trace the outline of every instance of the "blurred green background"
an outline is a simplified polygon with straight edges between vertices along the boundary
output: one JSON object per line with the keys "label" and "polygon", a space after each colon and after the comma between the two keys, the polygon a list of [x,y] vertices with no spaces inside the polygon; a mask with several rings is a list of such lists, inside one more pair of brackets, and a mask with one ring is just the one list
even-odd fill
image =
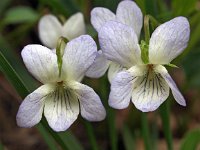
{"label": "blurred green background", "polygon": [[[41,16],[45,14],[51,13],[57,16],[65,16],[67,19],[71,15],[77,12],[83,12],[87,26],[87,33],[92,36],[98,42],[96,32],[90,24],[90,11],[95,7],[105,7],[115,11],[120,0],[26,0],[0,0],[0,51],[3,57],[0,57],[0,130],[0,150],[30,150],[63,149],[63,146],[70,150],[82,150],[80,149],[92,150],[96,148],[104,150],[140,150],[144,149],[157,150],[174,149],[191,150],[200,149],[198,145],[200,142],[200,48],[200,0],[135,0],[141,9],[144,15],[149,13],[161,23],[180,15],[188,18],[191,26],[191,32],[189,44],[185,50],[174,62],[179,68],[170,69],[170,72],[187,101],[187,107],[180,107],[174,100],[172,96],[155,112],[144,114],[140,112],[131,104],[128,109],[122,110],[114,110],[108,107],[107,102],[109,91],[109,85],[105,76],[99,79],[93,79],[85,78],[83,82],[93,87],[102,99],[107,110],[108,117],[105,121],[89,124],[80,117],[67,132],[60,133],[56,140],[46,133],[49,129],[43,127],[40,123],[37,128],[25,129],[17,127],[15,119],[19,105],[23,98],[29,92],[34,90],[39,84],[27,71],[21,59],[20,52],[25,45],[32,44],[41,43],[38,36],[38,22]],[[9,67],[3,67],[5,57],[7,61],[13,68],[16,72],[9,71]],[[26,90],[14,76],[14,72],[20,77],[26,87]],[[88,130],[93,130],[93,134],[86,134]],[[64,144],[58,141],[64,141]],[[96,139],[92,136],[96,136]]]}

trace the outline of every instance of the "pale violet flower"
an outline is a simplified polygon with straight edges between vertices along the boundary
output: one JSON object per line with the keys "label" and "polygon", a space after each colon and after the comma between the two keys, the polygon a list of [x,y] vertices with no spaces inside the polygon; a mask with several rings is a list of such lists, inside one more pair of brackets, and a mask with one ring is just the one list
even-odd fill
{"label": "pale violet flower", "polygon": [[[91,23],[98,33],[99,32],[102,26],[108,21],[116,21],[127,25],[131,27],[135,32],[139,40],[139,38],[143,22],[143,17],[142,13],[140,9],[135,2],[127,0],[119,3],[115,14],[108,9],[107,8],[99,7],[94,8],[91,12]],[[119,72],[125,69],[123,65],[118,63],[119,62],[107,60],[101,50],[100,50],[95,60],[95,61],[89,69],[86,74],[89,77],[98,78],[105,74],[108,68],[108,78],[111,83],[112,78]]]}
{"label": "pale violet flower", "polygon": [[138,41],[138,37],[133,28],[124,24],[114,21],[109,21],[103,26],[99,32],[99,40],[100,46],[105,56],[110,60],[118,63],[127,68],[127,70],[119,72],[113,79],[111,83],[111,90],[109,98],[109,105],[114,108],[121,109],[126,108],[129,104],[131,99],[136,108],[144,112],[153,111],[157,109],[167,98],[169,95],[169,88],[171,88],[173,96],[177,102],[185,107],[186,103],[184,98],[178,89],[175,83],[164,66],[163,65],[169,64],[172,60],[178,56],[187,46],[188,41],[190,33],[190,29],[188,20],[184,17],[177,17],[157,27],[151,36],[149,43],[149,54],[148,56],[149,60],[149,64],[144,64],[141,58],[141,50]]}
{"label": "pale violet flower", "polygon": [[29,45],[25,47],[22,51],[22,57],[25,64],[29,71],[36,79],[44,84],[27,96],[20,106],[19,110],[17,114],[17,124],[22,127],[31,127],[39,123],[42,117],[43,111],[48,123],[53,130],[58,131],[63,131],[69,128],[72,123],[77,119],[79,112],[81,113],[82,117],[90,121],[100,121],[104,119],[106,114],[105,110],[98,95],[94,91],[94,90],[86,85],[79,83],[88,68],[93,62],[96,56],[97,49],[96,45],[94,41],[89,35],[83,35],[79,37],[74,39],[67,43],[64,53],[63,58],[63,62],[61,76],[59,74],[57,63],[57,57],[55,52],[43,46],[39,45]]}
{"label": "pale violet flower", "polygon": [[84,19],[83,14],[79,12],[73,15],[63,24],[56,18],[56,16],[49,14],[44,16],[40,19],[38,28],[39,32],[39,35],[40,39],[44,45],[52,49],[56,47],[56,44],[58,40],[58,38],[62,36],[68,39],[69,40],[71,40],[77,37],[86,33],[86,31]]}

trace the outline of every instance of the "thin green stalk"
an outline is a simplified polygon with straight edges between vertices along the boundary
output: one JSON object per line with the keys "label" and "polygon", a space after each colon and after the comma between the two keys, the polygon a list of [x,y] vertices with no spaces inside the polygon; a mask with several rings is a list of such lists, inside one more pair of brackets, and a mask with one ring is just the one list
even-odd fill
{"label": "thin green stalk", "polygon": [[149,44],[150,36],[149,22],[149,17],[147,14],[144,18],[144,28],[145,36],[145,40],[146,44]]}
{"label": "thin green stalk", "polygon": [[151,150],[152,148],[150,139],[150,135],[148,125],[147,115],[146,114],[142,112],[141,117],[142,130],[142,134],[144,139],[145,149],[147,150]]}
{"label": "thin green stalk", "polygon": [[170,127],[170,107],[169,102],[171,101],[167,100],[164,104],[161,105],[160,109],[160,113],[162,121],[163,129],[164,129],[164,133],[166,140],[168,148],[168,150],[173,150],[173,142],[172,133]]}
{"label": "thin green stalk", "polygon": [[115,124],[115,111],[111,108],[109,107],[108,103],[109,87],[110,86],[108,81],[107,78],[102,78],[102,84],[101,82],[102,87],[100,88],[101,90],[101,94],[104,106],[105,106],[107,112],[107,116],[106,120],[107,119],[109,134],[109,138],[111,145],[111,150],[116,150],[118,149],[117,144],[118,139],[117,136],[117,132]]}
{"label": "thin green stalk", "polygon": [[96,139],[93,128],[90,122],[84,120],[84,124],[87,131],[87,132],[91,146],[92,150],[99,150]]}

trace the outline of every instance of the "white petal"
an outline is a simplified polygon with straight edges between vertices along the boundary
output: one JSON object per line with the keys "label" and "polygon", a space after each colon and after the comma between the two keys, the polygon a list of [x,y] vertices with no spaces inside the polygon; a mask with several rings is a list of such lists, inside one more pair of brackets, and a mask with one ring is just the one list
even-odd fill
{"label": "white petal", "polygon": [[135,32],[137,35],[137,36],[139,40],[141,30],[143,23],[143,17],[142,13],[140,9],[135,2],[128,0],[124,1],[123,1],[119,3],[116,14],[116,17],[118,21],[127,25],[133,28]]}
{"label": "white petal", "polygon": [[107,21],[114,20],[115,20],[115,14],[109,10],[110,9],[99,7],[94,8],[91,12],[91,23],[98,33],[100,29]]}
{"label": "white petal", "polygon": [[105,109],[99,97],[92,88],[91,88],[86,85],[77,82],[73,82],[71,86],[76,92],[77,93],[80,104],[81,113],[82,117],[90,121],[100,121],[104,119],[105,119],[106,113]]}
{"label": "white petal", "polygon": [[190,34],[190,29],[188,20],[184,17],[177,17],[159,26],[153,33],[150,40],[149,49],[149,61],[154,64],[167,64],[169,63],[181,53],[187,46]]}
{"label": "white petal", "polygon": [[63,27],[63,29],[62,31],[64,32],[61,34],[69,40],[73,39],[77,37],[86,33],[86,29],[85,25],[84,18],[83,14],[79,12],[80,13],[77,13],[71,16],[66,22]]}
{"label": "white petal", "polygon": [[40,40],[41,40],[43,44],[50,48],[55,48],[57,43],[58,38],[62,35],[62,26],[61,24],[55,16],[51,15],[46,15],[42,17],[39,22],[39,28],[38,26]]}
{"label": "white petal", "polygon": [[102,27],[99,33],[99,42],[102,50],[105,55],[108,59],[120,64],[123,66],[128,67],[128,68],[136,64],[140,64],[142,63],[141,58],[141,53],[136,34],[132,28],[126,25],[113,21],[109,21]]}
{"label": "white petal", "polygon": [[121,71],[125,70],[127,69],[122,66],[116,63],[112,62],[111,61],[108,71],[108,77],[110,84],[112,80],[115,76],[115,75]]}
{"label": "white petal", "polygon": [[109,97],[109,105],[114,108],[118,109],[122,109],[127,108],[130,102],[132,91],[132,80],[135,78],[130,73],[126,71],[121,71],[123,72],[118,73],[113,79],[111,83],[111,91]]}
{"label": "white petal", "polygon": [[150,71],[149,72],[147,67],[143,67],[139,66],[140,67],[130,68],[132,75],[135,75],[135,79],[134,77],[132,88],[133,88],[132,95],[132,101],[137,109],[138,109],[144,112],[154,111],[155,110],[166,100],[169,95],[169,87],[165,80],[159,73],[153,71],[153,70]]}
{"label": "white petal", "polygon": [[63,70],[67,71],[70,77],[76,80],[77,80],[84,76],[85,74],[85,73],[92,64],[94,61],[96,56],[97,48],[95,41],[88,35],[83,35],[79,37],[75,39],[74,39],[68,43],[67,44],[63,58]]}
{"label": "white petal", "polygon": [[106,59],[106,58],[100,49],[97,53],[97,55],[94,62],[87,71],[86,74],[86,76],[93,78],[98,78],[104,75],[109,66],[110,62],[110,61]]}
{"label": "white petal", "polygon": [[46,83],[53,82],[57,81],[58,77],[57,56],[56,58],[56,56],[51,50],[43,46],[39,45],[27,45],[22,51],[21,55],[26,66],[30,73],[38,80],[43,83]]}
{"label": "white petal", "polygon": [[171,89],[172,91],[172,93],[174,97],[177,102],[178,103],[183,106],[186,106],[186,102],[183,96],[177,87],[176,84],[169,74],[165,67],[164,67],[160,65],[157,67],[158,72],[160,73],[167,83]]}
{"label": "white petal", "polygon": [[44,114],[51,128],[55,131],[64,131],[68,129],[71,125],[77,118],[79,113],[79,104],[77,96],[73,92],[73,91],[66,89],[58,88],[47,97],[46,97],[45,101]]}
{"label": "white petal", "polygon": [[19,108],[16,119],[17,121],[18,126],[23,127],[31,127],[37,124],[41,120],[43,111],[44,104],[44,100],[47,95],[53,90],[53,87],[50,85],[43,85],[27,96],[22,103]]}

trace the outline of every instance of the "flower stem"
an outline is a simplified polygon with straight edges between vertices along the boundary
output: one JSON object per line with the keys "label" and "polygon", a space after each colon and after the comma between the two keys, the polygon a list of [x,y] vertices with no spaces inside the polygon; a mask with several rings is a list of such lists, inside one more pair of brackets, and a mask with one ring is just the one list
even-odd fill
{"label": "flower stem", "polygon": [[145,41],[148,45],[149,44],[150,36],[149,22],[149,17],[147,14],[144,18],[144,29],[145,37]]}
{"label": "flower stem", "polygon": [[142,130],[142,134],[144,139],[145,149],[147,150],[151,150],[152,148],[151,144],[149,131],[147,118],[146,114],[142,112],[141,118]]}

